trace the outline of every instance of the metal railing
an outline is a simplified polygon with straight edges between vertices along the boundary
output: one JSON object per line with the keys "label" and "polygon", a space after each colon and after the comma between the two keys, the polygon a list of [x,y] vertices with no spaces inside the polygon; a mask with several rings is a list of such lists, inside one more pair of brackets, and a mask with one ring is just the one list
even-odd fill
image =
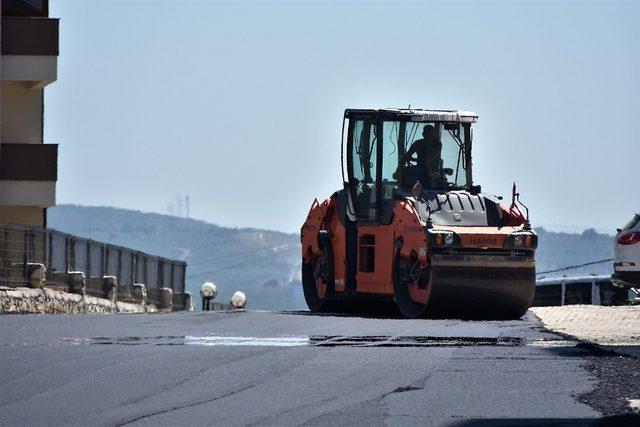
{"label": "metal railing", "polygon": [[160,288],[169,288],[173,290],[173,310],[185,310],[185,283],[186,263],[182,261],[172,260],[148,254],[128,248],[83,238],[48,228],[26,226],[10,224],[0,224],[0,284],[13,287],[22,286],[29,282],[29,266],[35,263],[43,264],[46,268],[45,282],[47,286],[69,289],[68,273],[74,271],[85,273],[85,292],[91,296],[106,297],[104,287],[104,276],[116,276],[118,291],[118,299],[126,301],[132,298],[133,285],[140,283],[146,286],[148,302],[159,305]]}
{"label": "metal railing", "polygon": [[580,276],[566,276],[555,278],[540,279],[536,281],[536,288],[532,306],[559,306],[577,304],[606,305],[606,306],[635,304],[636,291],[632,288],[617,286],[612,283],[611,275],[582,275]]}

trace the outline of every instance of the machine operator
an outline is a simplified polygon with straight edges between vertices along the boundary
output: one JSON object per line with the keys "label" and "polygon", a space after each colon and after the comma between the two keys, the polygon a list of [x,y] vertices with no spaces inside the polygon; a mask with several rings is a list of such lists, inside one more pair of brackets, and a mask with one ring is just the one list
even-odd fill
{"label": "machine operator", "polygon": [[[438,137],[437,127],[431,125],[424,125],[422,132],[423,138],[414,141],[404,155],[399,165],[399,170],[407,166],[414,166],[410,163],[415,162],[417,169],[421,172],[420,175],[428,188],[436,188],[442,186],[443,182],[442,165],[443,162],[441,157],[442,143]],[[417,157],[413,158],[415,154]]]}

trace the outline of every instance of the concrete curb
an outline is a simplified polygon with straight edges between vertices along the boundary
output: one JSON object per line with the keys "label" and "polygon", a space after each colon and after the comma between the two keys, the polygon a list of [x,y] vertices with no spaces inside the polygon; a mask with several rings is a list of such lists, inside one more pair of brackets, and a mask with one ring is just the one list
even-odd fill
{"label": "concrete curb", "polygon": [[18,288],[0,287],[0,313],[7,313],[26,314],[30,313],[47,314],[87,314],[110,313],[136,313],[153,312],[155,307],[147,306],[145,310],[145,305],[120,302],[80,294],[61,292],[46,288],[38,289],[24,287]]}

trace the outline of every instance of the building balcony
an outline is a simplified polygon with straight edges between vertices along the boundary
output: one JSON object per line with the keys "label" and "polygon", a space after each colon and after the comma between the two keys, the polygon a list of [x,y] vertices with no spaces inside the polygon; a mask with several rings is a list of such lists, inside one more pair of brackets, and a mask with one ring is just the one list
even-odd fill
{"label": "building balcony", "polygon": [[18,144],[2,143],[0,146],[0,180],[23,181],[57,181],[57,168],[58,144]]}
{"label": "building balcony", "polygon": [[55,205],[55,187],[57,179],[57,144],[13,144],[1,143],[0,148],[0,206],[49,207]]}
{"label": "building balcony", "polygon": [[39,17],[2,17],[1,45],[1,51],[2,55],[16,55],[57,56],[59,53],[59,19]]}
{"label": "building balcony", "polygon": [[25,82],[27,88],[41,88],[57,79],[57,57],[59,53],[58,42],[59,44],[58,19],[31,17],[3,17],[1,29],[1,51],[2,57],[0,74],[3,81],[14,81]]}
{"label": "building balcony", "polygon": [[48,0],[2,0],[2,16],[48,16]]}

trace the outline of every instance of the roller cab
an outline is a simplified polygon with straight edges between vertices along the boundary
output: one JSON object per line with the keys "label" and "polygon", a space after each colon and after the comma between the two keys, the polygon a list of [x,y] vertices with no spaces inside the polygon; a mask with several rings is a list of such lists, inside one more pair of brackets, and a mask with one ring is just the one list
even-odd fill
{"label": "roller cab", "polygon": [[478,115],[469,111],[381,109],[345,110],[342,149],[344,187],[322,202],[314,201],[301,231],[303,288],[307,303],[311,311],[330,311],[394,306],[407,317],[431,316],[481,318],[518,318],[529,308],[535,288],[535,253],[538,238],[529,226],[528,209],[524,216],[515,187],[508,207],[498,197],[484,193],[472,182],[472,126]]}

